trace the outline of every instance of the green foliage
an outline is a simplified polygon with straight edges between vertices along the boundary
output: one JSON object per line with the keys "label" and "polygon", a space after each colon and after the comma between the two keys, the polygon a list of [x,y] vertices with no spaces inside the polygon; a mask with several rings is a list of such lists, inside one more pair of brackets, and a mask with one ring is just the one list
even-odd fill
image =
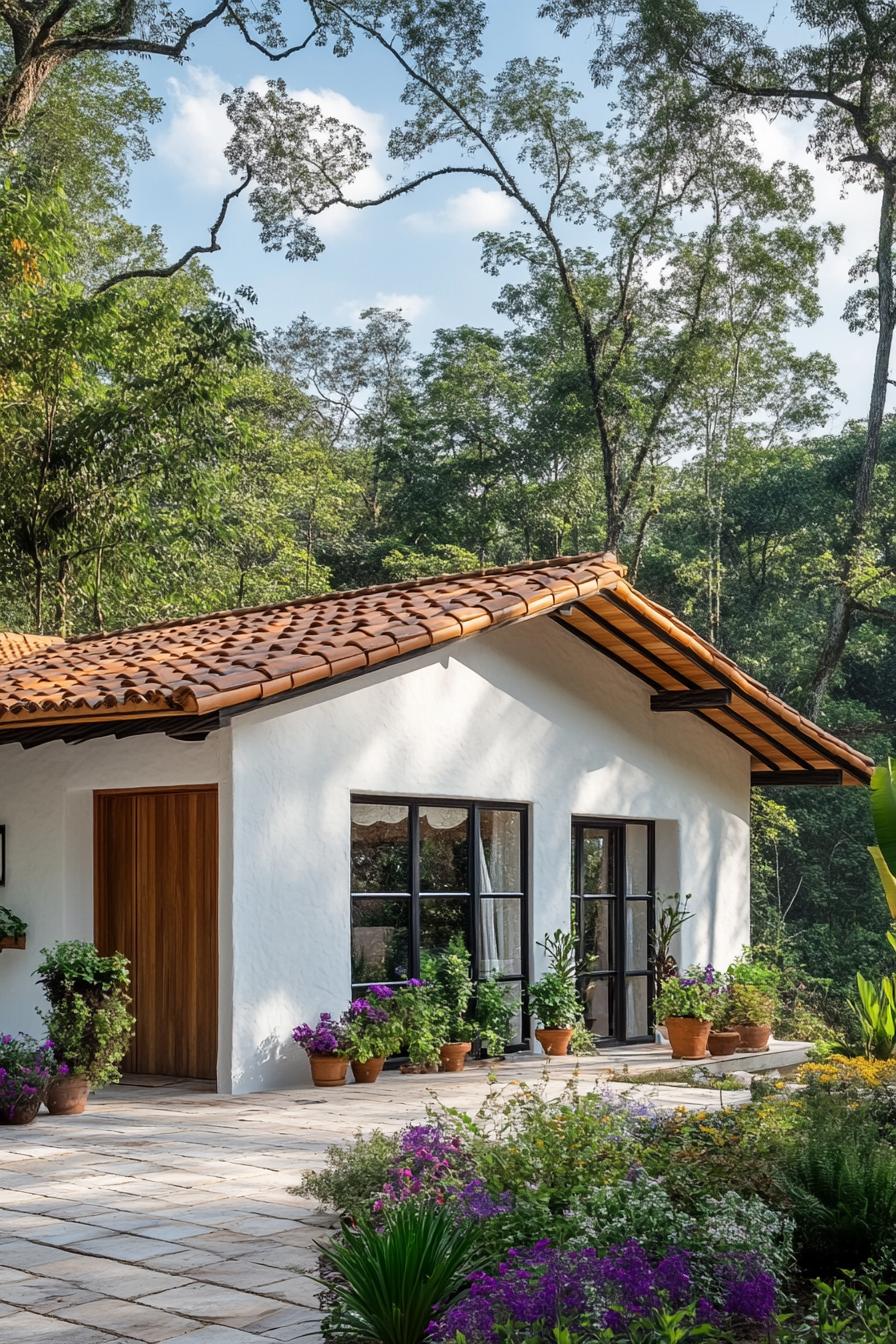
{"label": "green foliage", "polygon": [[501,1056],[511,1038],[512,1012],[504,986],[494,975],[479,980],[476,986],[473,1020],[483,1050],[487,1056]]}
{"label": "green foliage", "polygon": [[91,942],[70,941],[58,943],[51,949],[41,949],[42,960],[34,973],[47,995],[49,1008],[42,1016],[58,1057],[66,1062],[73,1073],[86,1077],[92,1090],[116,1081],[120,1076],[119,1065],[128,1048],[136,1022],[129,1012],[129,963],[123,955],[101,956]]}
{"label": "green foliage", "polygon": [[365,1136],[358,1130],[351,1143],[333,1145],[327,1149],[325,1165],[318,1170],[306,1174],[299,1186],[289,1188],[291,1194],[314,1197],[324,1206],[338,1212],[353,1222],[369,1213],[373,1199],[387,1181],[390,1169],[397,1161],[399,1142],[398,1136],[375,1129]]}
{"label": "green foliage", "polygon": [[840,1344],[888,1344],[896,1335],[896,1281],[891,1271],[888,1276],[872,1261],[862,1273],[846,1270],[842,1276],[829,1282],[815,1280],[812,1299],[799,1319],[788,1319],[777,1336],[781,1344],[821,1344],[832,1339]]}
{"label": "green foliage", "polygon": [[448,1020],[444,1004],[436,986],[430,982],[402,986],[396,993],[396,1011],[401,1029],[401,1042],[411,1064],[420,1067],[432,1067],[438,1064],[441,1046],[447,1041]]}
{"label": "green foliage", "polygon": [[780,1181],[795,1220],[797,1247],[802,1264],[813,1270],[859,1265],[876,1254],[893,1247],[896,1234],[896,1151],[890,1143],[881,1141],[872,1122],[849,1104],[837,1104],[833,1098],[816,1097],[807,1114],[807,1121],[795,1142],[783,1148]]}
{"label": "green foliage", "polygon": [[713,997],[709,986],[701,981],[685,984],[678,976],[664,981],[662,988],[654,1003],[654,1009],[657,1021],[663,1021],[669,1017],[682,1017],[708,1021],[713,1019]]}
{"label": "green foliage", "polygon": [[720,1000],[724,1005],[722,1018],[717,1019],[717,1025],[736,1026],[771,1026],[775,1016],[776,998],[774,992],[755,984],[734,981],[730,986],[728,991]]}
{"label": "green foliage", "polygon": [[338,1276],[329,1286],[336,1299],[336,1308],[327,1321],[329,1336],[365,1344],[421,1344],[437,1303],[447,1307],[466,1285],[468,1275],[484,1264],[475,1222],[457,1222],[450,1209],[433,1205],[423,1206],[410,1202],[386,1206],[377,1225],[363,1219],[354,1226],[344,1226],[340,1239],[320,1246],[322,1262]]}
{"label": "green foliage", "polygon": [[27,929],[27,923],[7,907],[0,905],[0,938],[9,938],[18,939],[25,936]]}
{"label": "green foliage", "polygon": [[461,1042],[467,1040],[472,1033],[472,1023],[467,1020],[468,1009],[474,990],[470,972],[470,956],[463,935],[455,934],[451,937],[447,951],[438,954],[424,953],[421,958],[421,972],[424,979],[432,985],[444,1014],[446,1038],[448,1042]]}
{"label": "green foliage", "polygon": [[558,929],[552,934],[547,934],[539,945],[545,950],[549,968],[539,980],[528,987],[528,998],[530,1010],[545,1028],[573,1028],[582,1016],[576,983],[576,939],[574,933]]}
{"label": "green foliage", "polygon": [[670,894],[658,893],[656,897],[656,928],[654,948],[654,967],[655,991],[659,993],[665,981],[677,975],[678,965],[671,951],[673,942],[686,922],[694,917],[694,912],[687,909],[692,898],[690,893],[683,894],[676,892]]}
{"label": "green foliage", "polygon": [[853,1006],[858,1021],[866,1056],[871,1059],[890,1059],[896,1047],[896,979],[885,975],[877,986],[857,972],[856,977],[858,997]]}

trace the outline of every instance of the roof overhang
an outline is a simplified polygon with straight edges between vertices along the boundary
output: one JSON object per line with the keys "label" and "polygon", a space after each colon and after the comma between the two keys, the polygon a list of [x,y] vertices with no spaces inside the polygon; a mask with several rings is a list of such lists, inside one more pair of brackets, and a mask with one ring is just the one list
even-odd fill
{"label": "roof overhang", "polygon": [[0,741],[32,747],[52,741],[75,743],[102,736],[126,737],[156,731],[187,741],[200,739],[236,715],[360,676],[382,665],[400,662],[493,628],[545,616],[649,686],[653,713],[691,713],[750,753],[753,785],[867,784],[874,762],[793,709],[680,620],[634,588],[613,555],[589,555],[342,593],[243,612],[230,612],[56,644],[30,652],[11,667],[0,667]]}

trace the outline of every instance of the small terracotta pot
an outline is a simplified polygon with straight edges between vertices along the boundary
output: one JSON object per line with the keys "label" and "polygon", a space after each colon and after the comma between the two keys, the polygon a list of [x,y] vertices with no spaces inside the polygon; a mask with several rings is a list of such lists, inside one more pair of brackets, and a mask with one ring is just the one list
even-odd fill
{"label": "small terracotta pot", "polygon": [[33,1122],[38,1114],[40,1103],[40,1097],[35,1097],[24,1100],[14,1107],[0,1107],[0,1123],[12,1125],[25,1125]]}
{"label": "small terracotta pot", "polygon": [[710,1055],[714,1057],[732,1056],[740,1044],[740,1033],[735,1030],[711,1030],[708,1039],[708,1047]]}
{"label": "small terracotta pot", "polygon": [[341,1086],[345,1084],[348,1065],[348,1060],[338,1056],[311,1054],[309,1058],[313,1084],[319,1087]]}
{"label": "small terracotta pot", "polygon": [[450,1042],[442,1045],[440,1049],[440,1072],[458,1072],[464,1069],[466,1055],[470,1053],[472,1047],[470,1042]]}
{"label": "small terracotta pot", "polygon": [[665,1019],[664,1023],[668,1036],[673,1058],[692,1059],[701,1059],[705,1057],[711,1026],[709,1021],[695,1018],[672,1016]]}
{"label": "small terracotta pot", "polygon": [[735,1029],[739,1033],[740,1043],[739,1049],[743,1051],[757,1052],[766,1050],[771,1036],[771,1025],[760,1026],[752,1025],[737,1025]]}
{"label": "small terracotta pot", "polygon": [[360,1084],[371,1084],[377,1081],[385,1062],[385,1057],[375,1057],[363,1062],[351,1059],[351,1068],[355,1083]]}
{"label": "small terracotta pot", "polygon": [[82,1075],[70,1074],[56,1078],[50,1083],[45,1100],[50,1115],[74,1115],[84,1113],[88,1096],[88,1080]]}
{"label": "small terracotta pot", "polygon": [[542,1027],[536,1030],[535,1035],[546,1055],[554,1057],[567,1055],[573,1032],[572,1028],[559,1029]]}

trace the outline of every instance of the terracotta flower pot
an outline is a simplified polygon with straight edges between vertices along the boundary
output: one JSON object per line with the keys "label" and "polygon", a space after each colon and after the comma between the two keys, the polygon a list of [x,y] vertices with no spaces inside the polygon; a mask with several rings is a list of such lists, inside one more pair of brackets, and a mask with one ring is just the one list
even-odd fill
{"label": "terracotta flower pot", "polygon": [[464,1070],[466,1054],[470,1053],[472,1047],[470,1042],[450,1042],[442,1045],[440,1051],[440,1071],[445,1072],[458,1072]]}
{"label": "terracotta flower pot", "polygon": [[710,1055],[714,1057],[732,1056],[740,1044],[740,1033],[735,1030],[711,1030],[708,1039],[708,1047]]}
{"label": "terracotta flower pot", "polygon": [[313,1084],[318,1087],[345,1086],[348,1063],[347,1058],[330,1055],[318,1055],[310,1054],[309,1058]]}
{"label": "terracotta flower pot", "polygon": [[82,1075],[70,1074],[56,1078],[51,1082],[45,1099],[45,1103],[50,1114],[55,1115],[75,1115],[85,1112],[88,1094],[88,1080]]}
{"label": "terracotta flower pot", "polygon": [[740,1043],[739,1048],[744,1051],[757,1052],[767,1050],[772,1027],[768,1025],[759,1026],[753,1025],[737,1025],[735,1029],[739,1033]]}
{"label": "terracotta flower pot", "polygon": [[536,1030],[535,1035],[546,1055],[554,1057],[567,1055],[569,1046],[573,1033],[573,1028],[562,1028],[564,1029],[542,1027]]}
{"label": "terracotta flower pot", "polygon": [[705,1057],[711,1026],[709,1021],[695,1018],[674,1016],[666,1018],[664,1023],[668,1036],[673,1058],[692,1059],[701,1059]]}
{"label": "terracotta flower pot", "polygon": [[40,1105],[40,1098],[36,1096],[22,1101],[14,1107],[0,1107],[0,1123],[14,1125],[25,1125],[34,1121],[38,1113]]}
{"label": "terracotta flower pot", "polygon": [[355,1083],[360,1084],[372,1084],[377,1080],[383,1068],[385,1061],[385,1056],[371,1058],[363,1062],[351,1059],[351,1068]]}

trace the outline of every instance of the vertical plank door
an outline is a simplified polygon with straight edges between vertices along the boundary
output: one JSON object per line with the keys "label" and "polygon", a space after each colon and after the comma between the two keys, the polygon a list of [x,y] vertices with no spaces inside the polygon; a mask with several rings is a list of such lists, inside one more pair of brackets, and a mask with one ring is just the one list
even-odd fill
{"label": "vertical plank door", "polygon": [[[217,1044],[217,790],[209,787],[97,795],[97,854],[96,871],[97,935],[110,951],[114,941],[131,958],[136,1037],[126,1068],[137,1073],[215,1079]],[[133,805],[133,821],[126,803]]]}

